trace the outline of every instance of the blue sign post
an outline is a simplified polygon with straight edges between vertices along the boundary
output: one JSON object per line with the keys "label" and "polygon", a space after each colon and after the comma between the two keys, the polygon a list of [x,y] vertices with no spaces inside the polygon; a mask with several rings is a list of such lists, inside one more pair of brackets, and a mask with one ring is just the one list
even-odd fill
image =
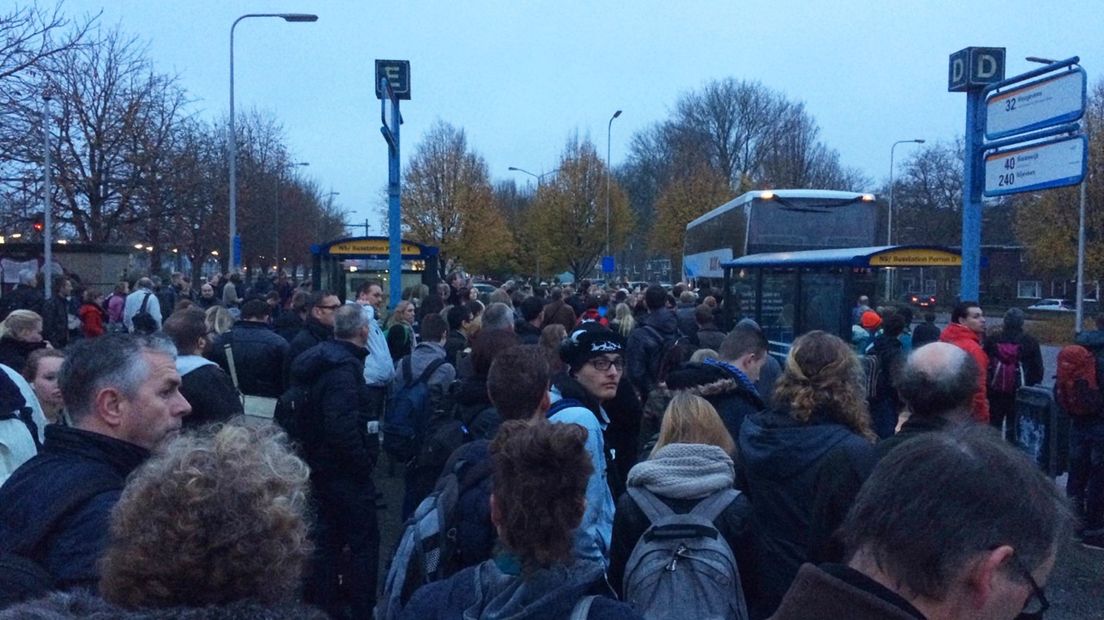
{"label": "blue sign post", "polygon": [[977,300],[979,295],[982,192],[984,185],[984,173],[981,163],[981,151],[984,141],[984,117],[985,99],[983,91],[987,85],[1003,81],[1005,70],[1005,48],[969,47],[950,55],[948,90],[952,92],[967,92],[963,199],[962,260],[960,280],[960,300]]}
{"label": "blue sign post", "polygon": [[[399,108],[399,96],[394,90],[399,87],[409,99],[410,80],[409,61],[376,61],[376,74],[377,94],[381,101],[381,132],[389,147],[388,201],[389,271],[389,306],[392,310],[401,299],[402,288],[401,273],[402,264],[401,253],[401,173],[400,150],[400,129],[402,119]],[[391,68],[395,63],[399,64],[402,70]]]}

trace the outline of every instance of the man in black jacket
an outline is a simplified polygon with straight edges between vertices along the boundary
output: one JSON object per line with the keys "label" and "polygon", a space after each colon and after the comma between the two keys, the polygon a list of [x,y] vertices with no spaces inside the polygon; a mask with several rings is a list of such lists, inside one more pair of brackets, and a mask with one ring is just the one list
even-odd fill
{"label": "man in black jacket", "polygon": [[[379,554],[379,537],[372,472],[378,455],[379,443],[377,431],[369,428],[371,400],[363,374],[370,323],[358,305],[339,307],[334,314],[334,339],[320,343],[300,355],[292,364],[292,381],[309,387],[316,426],[303,443],[304,457],[311,469],[311,485],[316,514],[314,538],[317,548],[306,582],[306,600],[322,608],[335,618],[346,617],[345,607],[350,605],[352,618],[371,618],[375,600]],[[339,587],[338,569],[345,546],[351,551],[344,577],[344,588]],[[342,590],[348,594],[349,600],[342,600]]]}
{"label": "man in black jacket", "polygon": [[515,330],[522,344],[531,345],[539,344],[544,318],[543,313],[544,305],[540,298],[533,296],[527,298],[521,302],[520,307],[521,320],[516,323]]}
{"label": "man in black jacket", "polygon": [[193,410],[184,420],[184,428],[194,428],[210,423],[223,422],[243,413],[242,401],[229,375],[215,363],[200,355],[206,347],[207,328],[203,311],[193,307],[174,312],[163,324],[163,333],[173,340],[178,352],[176,367],[182,382],[180,390]]}
{"label": "man in black jacket", "polygon": [[[120,496],[127,476],[150,456],[150,451],[163,441],[176,435],[191,408],[179,391],[181,381],[174,364],[175,346],[162,337],[110,334],[77,342],[68,350],[58,381],[73,427],[47,426],[43,450],[16,470],[0,489],[0,551],[23,555],[49,572],[59,590],[81,587],[95,588],[99,578],[97,563],[107,545],[109,514]],[[35,528],[52,524],[33,541]],[[67,498],[73,503],[59,516],[59,505],[64,506]]]}
{"label": "man in black jacket", "polygon": [[42,307],[43,329],[43,338],[56,348],[64,348],[69,342],[69,330],[68,326],[69,308],[69,297],[72,292],[72,283],[66,276],[55,276],[53,280],[53,296],[44,302]]}
{"label": "man in black jacket", "polygon": [[242,304],[241,311],[242,319],[236,322],[232,329],[216,338],[210,349],[209,358],[232,376],[227,349],[228,345],[233,358],[239,388],[243,394],[271,397],[279,397],[284,391],[283,371],[290,344],[274,332],[267,322],[271,307],[262,299],[254,298]]}
{"label": "man in black jacket", "polygon": [[295,359],[302,353],[316,345],[333,337],[334,316],[337,309],[342,306],[340,300],[335,294],[324,290],[313,293],[307,303],[307,316],[302,328],[290,342],[285,361],[284,379],[290,377],[290,368]]}
{"label": "man in black jacket", "polygon": [[667,299],[667,291],[660,285],[651,285],[645,292],[645,303],[649,311],[629,335],[626,348],[627,374],[642,400],[646,401],[650,392],[660,381],[660,370],[664,355],[678,339],[678,322],[675,313],[666,307]]}

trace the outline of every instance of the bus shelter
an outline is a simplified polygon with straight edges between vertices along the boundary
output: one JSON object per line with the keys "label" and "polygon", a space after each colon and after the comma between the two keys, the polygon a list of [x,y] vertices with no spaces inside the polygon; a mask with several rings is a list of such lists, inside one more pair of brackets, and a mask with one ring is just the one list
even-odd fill
{"label": "bus shelter", "polygon": [[815,330],[823,330],[850,341],[852,310],[859,296],[868,295],[873,306],[906,302],[886,297],[886,270],[917,267],[937,269],[958,268],[961,264],[960,254],[946,247],[921,245],[901,245],[751,254],[723,263],[725,296],[724,311],[730,325],[741,318],[750,317],[758,322],[768,339],[776,345],[789,345],[797,335]]}
{"label": "bus shelter", "polygon": [[[388,269],[389,241],[386,236],[344,238],[311,246],[313,262],[312,283],[315,290],[331,290],[343,300],[355,298],[356,289],[365,281],[374,280],[381,282],[385,297],[389,292],[390,274]],[[426,284],[432,290],[438,282],[438,247],[403,240],[401,248],[402,267],[401,276],[401,288],[405,290],[413,285]],[[387,307],[393,307],[399,300],[386,299]]]}

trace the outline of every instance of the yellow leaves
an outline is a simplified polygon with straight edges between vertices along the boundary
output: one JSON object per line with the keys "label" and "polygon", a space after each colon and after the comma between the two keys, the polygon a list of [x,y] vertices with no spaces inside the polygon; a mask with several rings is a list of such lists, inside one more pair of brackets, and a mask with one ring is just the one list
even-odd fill
{"label": "yellow leaves", "polygon": [[650,246],[654,251],[665,254],[673,258],[681,256],[685,234],[686,225],[694,219],[730,199],[732,194],[724,177],[705,165],[700,165],[684,175],[675,178],[666,187],[656,202],[655,207],[657,215],[650,239]]}

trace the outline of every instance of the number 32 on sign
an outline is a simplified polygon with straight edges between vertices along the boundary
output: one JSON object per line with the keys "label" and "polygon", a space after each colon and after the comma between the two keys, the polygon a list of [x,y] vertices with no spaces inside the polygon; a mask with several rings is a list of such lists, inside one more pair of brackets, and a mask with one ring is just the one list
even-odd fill
{"label": "number 32 on sign", "polygon": [[1084,136],[1074,136],[988,154],[985,158],[985,196],[990,197],[1072,185],[1080,183],[1085,173],[1086,140]]}

